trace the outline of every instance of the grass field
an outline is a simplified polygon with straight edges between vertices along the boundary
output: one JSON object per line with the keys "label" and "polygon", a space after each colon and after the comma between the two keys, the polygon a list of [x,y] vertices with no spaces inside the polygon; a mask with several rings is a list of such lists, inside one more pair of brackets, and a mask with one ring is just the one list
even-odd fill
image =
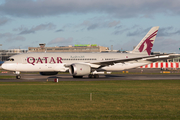
{"label": "grass field", "polygon": [[[0,119],[19,119],[59,119],[176,119],[180,119],[180,80],[163,80],[141,81],[128,81],[123,80],[119,81],[87,81],[61,82],[57,83],[51,82],[30,82],[12,83],[0,82]],[[92,93],[92,98],[90,97],[90,93]]]}
{"label": "grass field", "polygon": [[5,75],[7,76],[0,76],[0,79],[15,79],[16,78],[14,74],[14,76],[9,76]]}

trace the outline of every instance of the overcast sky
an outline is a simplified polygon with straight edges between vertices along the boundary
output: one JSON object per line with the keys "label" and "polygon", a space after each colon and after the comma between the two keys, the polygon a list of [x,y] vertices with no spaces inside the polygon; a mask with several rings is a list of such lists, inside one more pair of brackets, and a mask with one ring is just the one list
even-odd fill
{"label": "overcast sky", "polygon": [[28,47],[38,47],[40,43],[46,43],[46,46],[50,47],[57,46],[63,46],[79,44],[96,44],[110,48],[112,44],[115,50],[132,50],[140,41],[150,29],[152,26],[160,26],[160,27],[153,49],[154,52],[173,52],[180,53],[179,49],[180,47],[180,0],[0,0],[0,45],[1,43],[0,49],[15,49],[19,48],[24,49],[28,49]]}

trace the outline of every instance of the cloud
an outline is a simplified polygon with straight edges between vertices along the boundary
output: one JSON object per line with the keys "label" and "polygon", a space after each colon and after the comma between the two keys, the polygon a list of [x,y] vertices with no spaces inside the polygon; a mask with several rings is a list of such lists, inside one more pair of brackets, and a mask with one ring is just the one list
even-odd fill
{"label": "cloud", "polygon": [[130,29],[123,26],[124,25],[118,25],[120,26],[116,26],[115,29],[115,31],[111,34],[118,35],[130,30]]}
{"label": "cloud", "polygon": [[157,38],[154,45],[153,50],[153,51],[157,52],[158,51],[170,53],[177,52],[179,53],[180,44],[179,40],[168,38],[161,37],[157,37]]}
{"label": "cloud", "polygon": [[54,45],[52,44],[59,45],[68,45],[72,43],[73,42],[73,38],[67,38],[67,39],[60,37],[61,38],[57,38],[52,40],[47,44],[50,45]]}
{"label": "cloud", "polygon": [[60,30],[56,30],[55,32],[63,32],[65,30],[62,29],[58,29]]}
{"label": "cloud", "polygon": [[[169,27],[165,27],[161,28],[160,26],[160,29],[158,31],[157,35],[159,36],[157,37],[169,36],[176,35],[180,34],[180,29],[175,29],[175,28],[171,26]],[[137,36],[146,34],[151,28],[152,27],[149,27],[145,29],[144,29],[140,27],[136,27],[136,29],[127,33],[127,36]],[[113,33],[115,34],[119,33],[117,32],[117,31]],[[131,30],[130,28],[129,30]]]}
{"label": "cloud", "polygon": [[6,39],[4,40],[8,42],[15,41],[25,41],[26,39],[26,38],[22,36],[18,36],[10,33],[0,33],[0,39]]}
{"label": "cloud", "polygon": [[27,34],[35,33],[35,31],[31,30],[25,30],[19,33],[20,35]]}
{"label": "cloud", "polygon": [[10,42],[15,41],[25,41],[27,39],[25,37],[21,36],[12,36],[14,37],[7,38],[6,41]]}
{"label": "cloud", "polygon": [[82,21],[84,22],[80,24],[75,27],[85,27],[85,29],[89,30],[93,30],[99,28],[108,28],[117,27],[120,23],[119,19],[118,21],[116,20],[111,20],[110,18],[104,17],[95,17],[93,18],[92,18],[88,20]]}
{"label": "cloud", "polygon": [[41,24],[31,29],[35,31],[44,30],[52,30],[56,28],[56,24],[55,26],[53,23],[50,23],[46,24]]}
{"label": "cloud", "polygon": [[88,26],[87,30],[90,30],[95,29],[100,25],[96,24],[91,24],[93,25]]}
{"label": "cloud", "polygon": [[115,21],[115,20],[111,22],[108,22],[108,27],[115,27],[120,24],[120,21]]}
{"label": "cloud", "polygon": [[175,29],[175,28],[171,26],[169,27],[160,28],[158,32],[158,36],[163,36],[161,37],[166,36],[171,36],[180,34],[180,29]]}
{"label": "cloud", "polygon": [[137,29],[132,32],[128,32],[127,35],[128,36],[136,36],[143,35],[147,33],[148,33],[148,31],[153,27],[149,27],[145,29],[144,29],[140,27],[137,27],[139,28],[135,28]]}
{"label": "cloud", "polygon": [[10,33],[0,33],[0,37],[1,39],[4,38],[12,37],[14,35]]}
{"label": "cloud", "polygon": [[23,34],[29,34],[37,32],[35,31],[46,30],[52,30],[56,28],[56,25],[52,24],[53,23],[49,23],[47,24],[41,24],[31,28],[32,29],[25,28],[27,27],[22,26],[16,29],[13,30],[16,31],[22,31],[18,34],[22,35]]}
{"label": "cloud", "polygon": [[70,13],[79,13],[98,12],[110,14],[117,17],[126,17],[126,18],[131,17],[140,16],[139,15],[147,17],[157,13],[161,13],[169,15],[179,15],[180,13],[180,8],[179,10],[180,5],[180,1],[178,0],[172,0],[174,1],[166,0],[152,0],[150,1],[144,0],[114,0],[84,0],[36,0],[6,0],[5,3],[0,5],[0,10],[2,14],[12,15],[15,16],[35,16],[33,17],[42,16],[47,16],[63,14]]}
{"label": "cloud", "polygon": [[126,27],[122,25],[115,27],[116,30],[111,34],[117,35],[121,34],[125,32],[127,32],[127,34],[125,35],[130,36],[141,36],[146,34],[151,28],[152,27],[145,28],[145,29],[138,25],[135,25],[129,28]]}
{"label": "cloud", "polygon": [[4,17],[0,17],[0,26],[5,24],[11,20],[11,19]]}
{"label": "cloud", "polygon": [[117,30],[113,32],[114,35],[118,35],[122,34],[127,31],[129,31],[129,28],[125,28],[121,30]]}

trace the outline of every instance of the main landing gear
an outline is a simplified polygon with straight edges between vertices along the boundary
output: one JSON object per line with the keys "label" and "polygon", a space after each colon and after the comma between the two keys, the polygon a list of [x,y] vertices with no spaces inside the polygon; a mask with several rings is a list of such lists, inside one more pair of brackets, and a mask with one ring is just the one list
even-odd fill
{"label": "main landing gear", "polygon": [[97,74],[89,74],[88,77],[91,78],[99,78],[99,75]]}

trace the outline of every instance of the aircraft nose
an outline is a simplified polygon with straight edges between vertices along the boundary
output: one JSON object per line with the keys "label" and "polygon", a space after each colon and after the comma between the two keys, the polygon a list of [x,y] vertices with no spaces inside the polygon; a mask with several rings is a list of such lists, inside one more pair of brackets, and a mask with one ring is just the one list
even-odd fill
{"label": "aircraft nose", "polygon": [[0,66],[4,69],[8,68],[6,67],[8,66],[4,63]]}

